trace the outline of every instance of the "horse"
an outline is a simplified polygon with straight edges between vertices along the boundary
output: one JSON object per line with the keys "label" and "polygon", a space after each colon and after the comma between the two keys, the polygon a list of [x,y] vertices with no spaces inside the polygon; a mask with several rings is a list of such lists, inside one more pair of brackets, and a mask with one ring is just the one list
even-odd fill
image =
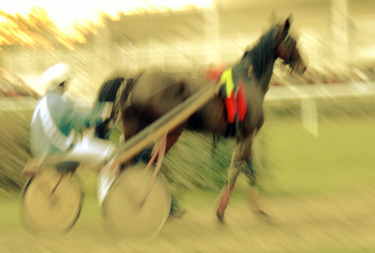
{"label": "horse", "polygon": [[[264,124],[264,113],[263,106],[264,98],[268,90],[275,62],[279,58],[295,72],[302,75],[306,69],[306,65],[301,57],[296,40],[289,32],[291,23],[289,17],[283,22],[272,26],[263,34],[252,48],[246,50],[239,61],[229,71],[231,77],[223,83],[219,82],[215,84],[206,78],[181,77],[172,75],[161,71],[145,71],[140,73],[133,78],[125,79],[113,79],[102,85],[113,89],[101,89],[98,99],[104,101],[110,97],[105,95],[105,90],[111,90],[113,101],[117,88],[123,86],[118,83],[126,85],[120,92],[116,108],[118,115],[122,120],[122,128],[125,138],[125,142],[131,138],[191,96],[195,92],[208,85],[217,85],[216,94],[202,107],[177,127],[169,131],[166,137],[165,154],[176,142],[183,131],[188,130],[229,138],[237,138],[228,170],[228,177],[222,191],[219,196],[219,202],[216,213],[218,219],[223,223],[224,213],[241,167],[244,162],[248,168],[244,171],[249,180],[249,199],[256,214],[267,215],[260,206],[257,199],[256,180],[256,175],[253,164],[253,154],[252,149],[254,138]],[[229,109],[225,99],[231,95],[227,92],[235,94],[234,105],[239,107],[232,118],[228,123]],[[102,138],[110,129],[107,121],[96,129],[102,131]],[[228,85],[229,81],[232,85],[232,91]],[[239,102],[240,92],[243,96]]]}

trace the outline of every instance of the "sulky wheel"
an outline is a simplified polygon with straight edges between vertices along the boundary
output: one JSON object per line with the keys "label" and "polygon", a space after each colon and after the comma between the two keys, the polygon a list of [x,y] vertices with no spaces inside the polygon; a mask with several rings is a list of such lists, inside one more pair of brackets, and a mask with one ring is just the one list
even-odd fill
{"label": "sulky wheel", "polygon": [[41,171],[27,182],[22,195],[22,216],[25,226],[35,232],[49,234],[56,234],[68,231],[75,223],[79,216],[82,206],[83,194],[80,182],[76,175],[72,173],[62,173],[57,171],[56,169],[49,168],[41,170]]}
{"label": "sulky wheel", "polygon": [[[113,232],[118,233],[128,238],[147,240],[154,238],[160,231],[164,225],[169,215],[171,206],[171,195],[168,189],[166,180],[159,174],[156,178],[147,196],[147,189],[150,184],[153,173],[153,167],[149,168],[145,170],[146,165],[143,163],[138,163],[137,165],[131,166],[123,170],[111,187],[102,205],[105,223],[106,227]],[[143,198],[145,200],[142,205]]]}

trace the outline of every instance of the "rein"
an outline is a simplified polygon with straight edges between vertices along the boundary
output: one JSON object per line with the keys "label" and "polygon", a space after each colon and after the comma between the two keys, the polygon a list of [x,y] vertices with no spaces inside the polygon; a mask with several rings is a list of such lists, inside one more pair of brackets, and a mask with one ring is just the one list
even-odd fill
{"label": "rein", "polygon": [[[296,50],[293,50],[289,56],[288,59],[284,60],[283,63],[285,65],[290,65],[290,66],[293,71],[294,67],[298,64],[298,62],[302,60],[299,58],[297,53]],[[291,47],[293,47],[295,43],[291,38],[290,36],[287,36],[285,40],[286,44],[286,48],[287,50]]]}

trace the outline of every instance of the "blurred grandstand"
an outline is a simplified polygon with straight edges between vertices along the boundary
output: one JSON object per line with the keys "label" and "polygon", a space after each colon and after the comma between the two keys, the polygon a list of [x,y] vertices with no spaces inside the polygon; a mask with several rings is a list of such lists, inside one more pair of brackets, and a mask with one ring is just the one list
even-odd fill
{"label": "blurred grandstand", "polygon": [[30,97],[36,99],[40,97],[39,93],[35,91],[32,87],[19,77],[7,71],[0,67],[0,97],[2,98],[6,97],[7,98],[11,98]]}
{"label": "blurred grandstand", "polygon": [[117,71],[131,75],[142,69],[156,66],[161,69],[173,73],[200,74],[210,65],[230,65],[239,59],[246,48],[257,40],[260,35],[270,24],[293,14],[292,32],[298,34],[301,51],[308,60],[309,66],[308,72],[303,76],[290,76],[281,63],[276,65],[272,85],[324,84],[373,81],[375,77],[374,71],[375,63],[374,43],[375,39],[375,19],[373,11],[375,2],[370,0],[308,0],[302,1],[290,0],[282,1],[270,0],[258,1],[228,0],[202,1],[206,5],[188,4],[183,8],[174,8],[166,6],[157,6],[157,1],[144,1],[145,7],[129,12],[119,9],[117,17],[102,14],[100,24],[94,25],[74,23],[72,37],[67,37],[51,20],[55,17],[49,17],[47,12],[41,8],[32,10],[26,15],[0,14],[7,22],[0,22],[0,26],[11,25],[14,29],[10,30],[2,29],[0,33],[0,45],[2,57],[0,61],[0,66],[22,78],[40,93],[44,92],[37,82],[39,76],[46,68],[59,61],[67,61],[76,67],[77,76],[69,92],[85,101],[92,101],[98,88],[107,76]]}

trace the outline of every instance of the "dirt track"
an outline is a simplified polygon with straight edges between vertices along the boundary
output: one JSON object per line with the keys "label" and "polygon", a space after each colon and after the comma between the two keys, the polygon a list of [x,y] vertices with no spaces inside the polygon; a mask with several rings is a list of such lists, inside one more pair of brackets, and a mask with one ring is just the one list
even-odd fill
{"label": "dirt track", "polygon": [[270,222],[265,221],[253,215],[244,201],[237,200],[232,202],[227,209],[225,225],[220,225],[215,219],[213,205],[208,204],[204,207],[198,208],[187,208],[187,213],[180,219],[170,219],[157,238],[147,244],[136,242],[130,242],[123,238],[114,238],[108,234],[97,220],[95,222],[88,219],[79,220],[75,227],[66,235],[58,237],[38,237],[31,234],[20,225],[0,229],[0,252],[4,253],[13,252],[36,252],[40,253],[49,252],[165,252],[297,252],[375,252],[375,189],[339,196],[334,196],[294,198],[281,198],[264,200],[265,208],[272,217]]}

